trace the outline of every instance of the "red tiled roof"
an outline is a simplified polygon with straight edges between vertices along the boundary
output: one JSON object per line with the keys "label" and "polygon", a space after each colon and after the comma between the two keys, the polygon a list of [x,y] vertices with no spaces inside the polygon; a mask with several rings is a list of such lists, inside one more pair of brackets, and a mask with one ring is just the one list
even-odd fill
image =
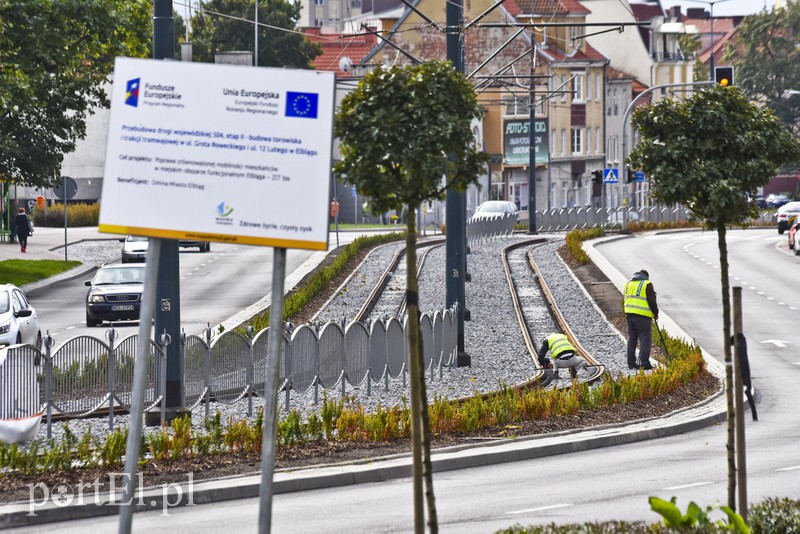
{"label": "red tiled roof", "polygon": [[648,21],[655,17],[664,15],[660,5],[640,4],[630,4],[631,10],[636,18],[641,21]]}
{"label": "red tiled roof", "polygon": [[[714,17],[714,33],[726,33],[736,26],[733,18],[720,18]],[[711,33],[711,19],[684,19],[683,22],[687,25],[693,25],[697,27],[699,34],[704,34]]]}
{"label": "red tiled roof", "polygon": [[588,14],[592,12],[586,8],[577,0],[516,0],[522,15],[533,13],[535,15],[565,15]]}
{"label": "red tiled roof", "polygon": [[303,30],[309,40],[321,44],[322,54],[313,60],[312,64],[315,70],[337,72],[339,77],[348,77],[353,76],[352,71],[345,73],[340,71],[339,62],[342,57],[347,57],[356,65],[370,52],[377,42],[377,37],[372,33],[356,34],[321,34],[321,28],[307,28]]}
{"label": "red tiled roof", "polygon": [[506,0],[502,5],[510,15],[515,18],[519,16],[522,12],[520,7],[516,0]]}

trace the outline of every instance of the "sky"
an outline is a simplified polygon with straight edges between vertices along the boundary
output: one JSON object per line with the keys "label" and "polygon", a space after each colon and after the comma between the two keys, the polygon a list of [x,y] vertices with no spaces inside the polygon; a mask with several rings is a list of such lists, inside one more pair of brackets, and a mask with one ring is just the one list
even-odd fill
{"label": "sky", "polygon": [[767,10],[771,10],[776,0],[710,0],[706,1],[672,0],[662,0],[662,5],[665,10],[674,5],[681,5],[684,15],[688,8],[703,8],[707,11],[710,11],[712,2],[714,3],[713,14],[715,17],[726,16],[747,15],[756,13],[762,10],[766,6]]}

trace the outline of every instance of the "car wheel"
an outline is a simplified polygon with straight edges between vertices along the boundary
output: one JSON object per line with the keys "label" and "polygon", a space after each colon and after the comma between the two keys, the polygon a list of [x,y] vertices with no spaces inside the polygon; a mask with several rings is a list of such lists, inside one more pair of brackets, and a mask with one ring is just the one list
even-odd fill
{"label": "car wheel", "polygon": [[22,340],[21,335],[19,332],[16,337],[16,343],[14,344],[22,344]]}
{"label": "car wheel", "polygon": [[38,332],[37,333],[36,343],[35,345],[37,349],[41,350],[42,346],[42,338],[41,331],[40,331]]}
{"label": "car wheel", "polygon": [[88,314],[86,316],[86,323],[87,327],[95,327],[99,325],[100,323],[101,322],[93,318]]}

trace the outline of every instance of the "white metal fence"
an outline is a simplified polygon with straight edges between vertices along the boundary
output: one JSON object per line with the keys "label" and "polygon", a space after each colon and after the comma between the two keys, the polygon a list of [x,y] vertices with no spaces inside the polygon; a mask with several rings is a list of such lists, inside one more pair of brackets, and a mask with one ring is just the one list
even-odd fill
{"label": "white metal fence", "polygon": [[[0,350],[0,419],[24,418],[43,411],[47,421],[49,438],[53,414],[70,418],[84,417],[108,409],[109,429],[113,429],[115,411],[128,411],[131,403],[134,364],[139,336],[133,335],[117,341],[115,329],[106,331],[106,340],[85,336],[74,337],[55,349],[51,336],[45,337],[42,350],[29,345],[16,345]],[[401,379],[405,385],[408,368],[406,321],[388,318],[365,323],[302,325],[290,331],[283,331],[280,360],[280,389],[284,394],[284,410],[290,410],[291,391],[302,394],[312,391],[317,403],[320,388],[329,390],[340,388],[343,394],[347,385],[364,387],[369,395],[374,384],[382,384],[388,390],[390,380]],[[207,417],[211,401],[229,404],[248,399],[250,415],[254,395],[265,396],[269,328],[244,334],[232,330],[216,337],[208,327],[203,336],[187,335],[180,340],[184,360],[185,406],[193,409],[204,403]],[[425,368],[431,380],[442,378],[444,368],[455,365],[457,350],[457,323],[454,309],[422,314],[420,318],[422,348]],[[151,409],[161,406],[163,420],[166,383],[166,348],[170,339],[163,335],[157,340],[151,340],[145,406]]]}

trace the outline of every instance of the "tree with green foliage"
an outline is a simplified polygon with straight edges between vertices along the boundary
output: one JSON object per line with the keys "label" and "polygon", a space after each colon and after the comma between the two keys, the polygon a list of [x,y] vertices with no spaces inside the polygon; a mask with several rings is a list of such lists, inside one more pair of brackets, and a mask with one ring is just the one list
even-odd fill
{"label": "tree with green foliage", "polygon": [[726,388],[728,415],[728,443],[729,483],[728,506],[735,511],[735,480],[733,378],[731,351],[731,313],[729,267],[727,258],[726,229],[732,225],[745,225],[749,218],[758,215],[758,207],[749,200],[765,184],[781,165],[800,160],[800,144],[770,110],[753,104],[735,87],[714,86],[697,92],[684,101],[665,99],[636,111],[633,120],[634,127],[638,129],[641,139],[628,161],[635,168],[642,169],[650,178],[653,197],[665,204],[681,204],[693,211],[707,227],[717,231],[720,262],[723,314],[723,342],[726,367]]}
{"label": "tree with green foliage", "polygon": [[[255,2],[251,0],[209,0],[204,2],[191,18],[191,40],[193,44],[193,60],[201,62],[215,62],[214,56],[218,52],[243,51],[253,51],[255,46]],[[259,23],[258,44],[258,66],[285,67],[311,69],[311,62],[322,52],[318,43],[313,43],[295,29],[301,14],[302,7],[298,1],[274,0],[258,0],[258,19]]]}
{"label": "tree with green foliage", "polygon": [[740,47],[727,46],[724,60],[733,62],[735,69],[735,82],[751,99],[764,103],[795,133],[800,132],[800,93],[792,95],[791,91],[800,91],[800,54],[797,31],[800,26],[800,3],[788,2],[784,8],[765,11],[746,17],[737,30],[736,36]]}
{"label": "tree with green foliage", "polygon": [[51,186],[59,176],[64,154],[74,151],[77,140],[86,136],[86,117],[99,107],[108,107],[109,103],[104,87],[111,73],[115,56],[146,57],[152,31],[152,2],[146,0],[0,0],[0,181],[43,187]]}
{"label": "tree with green foliage", "polygon": [[438,529],[432,482],[430,454],[430,430],[419,322],[419,299],[416,275],[416,209],[424,202],[444,199],[447,187],[462,191],[475,182],[489,157],[476,149],[470,122],[482,115],[473,88],[462,74],[455,71],[450,62],[430,61],[417,65],[387,69],[379,68],[366,76],[353,91],[344,98],[336,118],[334,133],[340,140],[341,159],[334,170],[371,200],[374,213],[407,207],[407,234],[406,238],[408,338],[411,398],[415,532],[424,532],[422,477],[425,479],[429,526],[432,533]]}

